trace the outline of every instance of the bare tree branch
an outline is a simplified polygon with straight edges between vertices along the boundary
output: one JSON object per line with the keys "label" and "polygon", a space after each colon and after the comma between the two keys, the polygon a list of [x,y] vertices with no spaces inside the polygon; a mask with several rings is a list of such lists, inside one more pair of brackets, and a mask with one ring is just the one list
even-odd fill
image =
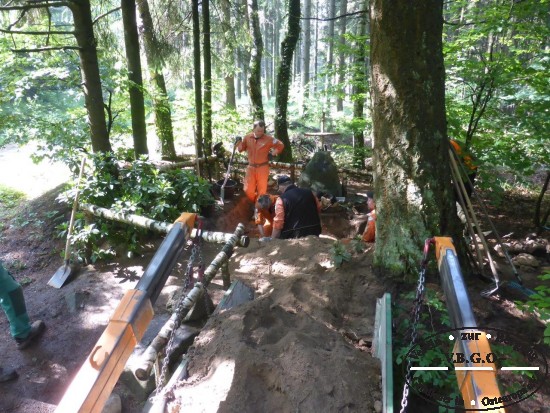
{"label": "bare tree branch", "polygon": [[368,11],[366,10],[361,10],[363,11],[352,12],[354,13],[349,13],[338,16],[331,18],[327,18],[307,17],[300,17],[300,20],[309,20],[326,21],[324,22],[330,21],[337,20],[345,17],[368,13]]}
{"label": "bare tree branch", "polygon": [[11,30],[1,29],[0,27],[0,32],[3,33],[13,34],[32,35],[74,35],[77,33],[74,31],[21,31]]}
{"label": "bare tree branch", "polygon": [[18,6],[0,6],[0,11],[13,11],[17,10],[26,11],[30,9],[44,8],[53,7],[69,7],[69,2],[64,1],[50,2],[46,1],[42,2],[38,1],[39,2],[28,3],[24,5]]}
{"label": "bare tree branch", "polygon": [[9,50],[15,53],[25,53],[40,52],[44,51],[63,50],[81,50],[81,48],[77,46],[60,46],[56,47],[44,47],[40,48],[22,49],[11,49]]}
{"label": "bare tree branch", "polygon": [[93,20],[92,25],[94,25],[101,19],[112,13],[120,10],[121,8],[122,7],[118,7],[116,8],[111,10],[101,15],[100,15]]}

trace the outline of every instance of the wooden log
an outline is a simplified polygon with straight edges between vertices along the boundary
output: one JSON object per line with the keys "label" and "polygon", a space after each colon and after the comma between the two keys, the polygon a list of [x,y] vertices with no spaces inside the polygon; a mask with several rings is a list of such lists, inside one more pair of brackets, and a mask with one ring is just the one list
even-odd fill
{"label": "wooden log", "polygon": [[227,261],[232,254],[233,250],[244,231],[244,225],[239,223],[235,231],[225,245],[220,253],[218,253],[206,270],[202,282],[196,282],[194,286],[184,299],[178,309],[165,324],[159,333],[144,352],[133,370],[135,376],[140,380],[144,380],[148,377],[152,367],[159,353],[167,343],[171,333],[178,324],[178,319],[186,319],[190,311],[199,300],[203,299],[206,288],[214,277],[216,273],[223,263]]}
{"label": "wooden log", "polygon": [[165,171],[167,170],[178,169],[188,167],[195,167],[198,161],[199,164],[209,163],[208,164],[221,160],[221,159],[214,155],[205,158],[191,159],[187,161],[180,162],[168,164],[163,164],[156,167],[161,171]]}
{"label": "wooden log", "polygon": [[[115,212],[111,210],[94,205],[88,204],[81,204],[80,209],[85,212],[90,213],[99,217],[136,226],[157,232],[167,234],[174,224],[155,220],[142,216],[131,214],[124,214]],[[202,231],[201,237],[204,242],[213,243],[226,244],[234,234],[220,232],[206,231]],[[238,240],[238,246],[244,247],[248,247],[250,240],[248,236],[241,235]],[[192,238],[196,236],[197,230],[193,229],[190,236]]]}

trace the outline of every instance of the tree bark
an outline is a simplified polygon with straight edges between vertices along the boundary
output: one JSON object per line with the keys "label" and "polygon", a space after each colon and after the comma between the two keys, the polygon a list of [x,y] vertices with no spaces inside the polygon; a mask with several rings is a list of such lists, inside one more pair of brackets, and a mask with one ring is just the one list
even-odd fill
{"label": "tree bark", "polygon": [[204,155],[211,156],[212,138],[212,76],[211,71],[212,67],[210,33],[210,23],[209,0],[202,0],[203,26],[203,37],[204,47],[203,51],[204,63],[204,79],[203,83],[204,87],[203,122],[204,128],[204,140],[203,145]]}
{"label": "tree bark", "polygon": [[220,6],[222,11],[223,20],[222,20],[224,35],[224,51],[226,63],[230,68],[224,76],[226,96],[226,107],[232,109],[236,109],[236,102],[235,79],[234,73],[235,63],[235,48],[231,37],[232,33],[231,24],[230,4],[229,0],[221,0]]}
{"label": "tree bark", "polygon": [[202,99],[201,64],[200,32],[199,9],[198,4],[200,0],[192,0],[192,14],[193,36],[193,48],[194,70],[194,83],[195,105],[195,118],[196,122],[195,129],[195,139],[196,153],[198,157],[203,157],[202,116]]}
{"label": "tree bark", "polygon": [[[345,42],[346,26],[346,17],[341,17],[339,21],[339,49],[338,72],[338,92],[336,105],[337,107],[337,111],[342,112],[345,92],[344,88],[345,74],[345,60],[346,56],[345,49],[346,40]],[[340,10],[339,15],[344,16],[347,12],[347,0],[340,0]]]}
{"label": "tree bark", "polygon": [[289,0],[288,25],[288,29],[287,34],[281,45],[281,58],[277,78],[277,86],[275,108],[275,133],[278,139],[284,143],[285,147],[279,159],[284,162],[292,162],[292,154],[288,132],[287,110],[292,60],[300,32],[300,0]]}
{"label": "tree bark", "polygon": [[444,65],[442,51],[442,2],[435,0],[412,2],[408,0],[373,0],[371,7],[371,57],[374,140],[375,188],[377,208],[375,264],[387,277],[416,277],[425,239],[437,235],[458,235],[456,212],[451,184],[446,131],[444,80]]}
{"label": "tree bark", "polygon": [[363,169],[365,164],[364,139],[364,123],[359,120],[364,120],[364,105],[368,88],[368,83],[366,57],[366,46],[365,37],[367,33],[367,14],[365,13],[361,18],[360,22],[357,28],[357,40],[355,44],[355,60],[353,68],[353,91],[352,95],[353,105],[354,129],[354,152],[353,163],[356,168]]}
{"label": "tree bark", "polygon": [[133,139],[134,143],[134,148],[136,159],[141,155],[148,155],[145,115],[145,109],[143,91],[143,85],[141,69],[141,64],[138,33],[136,15],[136,7],[135,0],[121,0],[122,17],[124,29],[124,37],[128,69],[129,89]]}
{"label": "tree bark", "polygon": [[176,155],[174,144],[173,128],[171,116],[171,110],[166,88],[165,78],[162,72],[161,58],[157,55],[156,50],[159,46],[154,31],[154,26],[149,7],[148,0],[137,0],[138,9],[140,14],[141,22],[140,33],[142,37],[152,89],[153,108],[155,116],[155,121],[156,131],[161,144],[161,154],[164,159],[174,159]]}
{"label": "tree bark", "polygon": [[309,83],[310,79],[310,65],[311,33],[311,20],[308,19],[311,17],[311,0],[304,0],[304,26],[303,55],[302,65],[303,63],[302,73],[303,99],[303,111],[305,112],[307,109],[307,102],[309,97],[310,91],[310,87]]}
{"label": "tree bark", "polygon": [[80,65],[81,69],[82,85],[90,128],[92,148],[94,152],[108,152],[112,151],[107,128],[105,117],[104,105],[95,38],[93,30],[93,25],[89,0],[81,0],[77,2],[70,2],[68,7],[72,10],[75,28],[75,37],[79,48]]}
{"label": "tree bark", "polygon": [[331,19],[328,23],[328,47],[327,64],[325,70],[329,71],[328,72],[325,77],[325,88],[324,88],[326,95],[326,109],[330,111],[331,103],[331,93],[330,89],[332,84],[333,76],[332,74],[334,69],[333,65],[334,63],[334,42],[335,22],[334,18],[336,14],[336,0],[330,0],[329,7],[329,14],[328,18]]}
{"label": "tree bark", "polygon": [[258,14],[258,4],[257,0],[249,0],[249,11],[251,36],[253,40],[253,45],[251,51],[251,60],[249,77],[248,82],[248,89],[252,107],[252,114],[253,118],[263,120],[264,118],[264,112],[262,99],[261,82],[261,66],[263,50],[263,43]]}

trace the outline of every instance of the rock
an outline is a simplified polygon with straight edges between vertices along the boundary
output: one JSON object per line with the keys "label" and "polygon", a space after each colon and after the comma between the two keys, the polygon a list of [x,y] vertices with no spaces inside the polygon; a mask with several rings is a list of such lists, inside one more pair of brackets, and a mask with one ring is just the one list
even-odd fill
{"label": "rock", "polygon": [[122,409],[122,405],[120,396],[113,392],[107,401],[102,411],[102,413],[120,413]]}
{"label": "rock", "polygon": [[339,180],[337,165],[332,158],[329,152],[324,151],[320,151],[315,153],[315,154],[304,170],[299,179],[298,186],[305,188],[309,188],[315,192],[327,193],[337,197],[342,196],[342,186]]}
{"label": "rock", "polygon": [[513,258],[512,261],[517,265],[538,268],[540,265],[539,261],[533,256],[529,254],[525,253],[520,253],[520,254]]}
{"label": "rock", "polygon": [[381,413],[382,411],[382,402],[378,400],[376,400],[374,404],[374,411],[377,413]]}

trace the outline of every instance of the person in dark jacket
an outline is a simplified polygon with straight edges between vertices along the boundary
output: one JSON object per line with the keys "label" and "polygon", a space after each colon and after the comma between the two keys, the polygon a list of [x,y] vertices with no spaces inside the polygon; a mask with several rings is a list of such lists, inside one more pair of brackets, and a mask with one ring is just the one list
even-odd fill
{"label": "person in dark jacket", "polygon": [[304,237],[310,235],[314,235],[318,236],[321,232],[320,212],[321,208],[319,201],[313,192],[309,189],[299,188],[292,182],[288,176],[281,176],[278,179],[280,197],[276,200],[275,207],[275,216],[273,220],[273,225],[272,238],[279,238],[283,239],[298,238]]}

